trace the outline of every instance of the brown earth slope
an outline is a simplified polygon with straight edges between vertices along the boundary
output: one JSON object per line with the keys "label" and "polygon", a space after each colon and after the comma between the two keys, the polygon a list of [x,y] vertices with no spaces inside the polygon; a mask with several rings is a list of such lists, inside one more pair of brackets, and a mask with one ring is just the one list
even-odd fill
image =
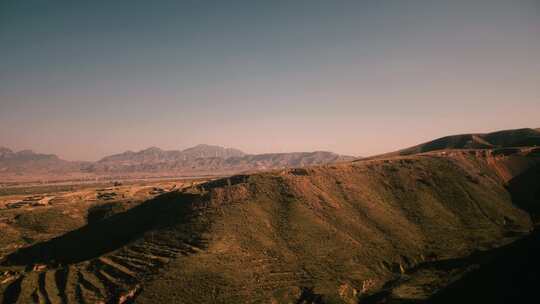
{"label": "brown earth slope", "polygon": [[[0,286],[4,303],[89,303],[101,301],[120,303],[134,300],[138,303],[365,303],[413,270],[427,263],[458,259],[508,243],[533,229],[529,214],[521,208],[534,206],[527,193],[516,195],[508,185],[536,167],[539,161],[535,149],[521,149],[504,153],[487,150],[458,150],[388,158],[231,177],[184,190],[163,195],[124,212],[93,223],[55,239],[16,251],[3,261],[5,283]],[[392,291],[398,298],[415,296],[408,288]],[[539,183],[529,179],[520,183]]]}
{"label": "brown earth slope", "polygon": [[382,155],[384,157],[400,155],[409,155],[447,149],[493,149],[506,148],[529,147],[540,146],[540,129],[522,128],[523,129],[505,130],[483,134],[479,133],[473,134],[469,134],[453,135],[440,138],[408,148]]}

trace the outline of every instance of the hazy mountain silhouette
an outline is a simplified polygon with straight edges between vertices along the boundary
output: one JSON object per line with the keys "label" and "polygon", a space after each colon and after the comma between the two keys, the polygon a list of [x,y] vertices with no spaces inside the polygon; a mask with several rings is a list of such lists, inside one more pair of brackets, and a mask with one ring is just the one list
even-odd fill
{"label": "hazy mountain silhouette", "polygon": [[6,174],[26,176],[32,176],[32,174],[43,176],[59,174],[64,175],[68,174],[105,175],[115,176],[120,175],[136,175],[157,174],[170,175],[225,174],[290,167],[323,164],[355,159],[352,157],[339,155],[334,153],[321,151],[313,152],[275,153],[253,155],[247,154],[237,149],[201,144],[181,151],[177,150],[166,151],[156,147],[151,147],[137,152],[129,151],[118,154],[107,156],[96,162],[78,162],[62,160],[58,156],[51,154],[39,154],[28,150],[15,152],[7,148],[0,148],[0,174]]}

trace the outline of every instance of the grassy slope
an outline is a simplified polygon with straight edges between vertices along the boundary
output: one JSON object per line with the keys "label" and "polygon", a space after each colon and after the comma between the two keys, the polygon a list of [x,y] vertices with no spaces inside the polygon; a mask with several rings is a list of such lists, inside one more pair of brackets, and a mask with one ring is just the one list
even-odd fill
{"label": "grassy slope", "polygon": [[315,301],[319,299],[332,303],[355,303],[359,294],[375,291],[402,271],[426,259],[441,259],[463,256],[478,248],[489,248],[499,243],[513,231],[528,231],[531,226],[528,214],[512,206],[511,197],[489,163],[471,156],[462,155],[458,158],[420,156],[372,161],[254,175],[230,183],[224,182],[205,185],[206,193],[198,204],[198,218],[209,225],[200,236],[208,245],[204,252],[176,259],[145,285],[136,303],[224,303],[255,302],[268,303],[270,299],[285,303],[300,299]]}

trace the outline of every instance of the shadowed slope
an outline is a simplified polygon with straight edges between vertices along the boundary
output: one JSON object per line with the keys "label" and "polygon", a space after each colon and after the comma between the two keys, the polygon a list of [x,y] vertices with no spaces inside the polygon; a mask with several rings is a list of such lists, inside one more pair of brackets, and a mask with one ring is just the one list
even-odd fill
{"label": "shadowed slope", "polygon": [[1,303],[128,303],[141,291],[141,283],[151,277],[173,259],[180,255],[190,255],[203,250],[205,245],[201,237],[202,233],[207,230],[207,223],[204,216],[197,215],[202,195],[175,192],[165,194],[122,213],[116,214],[54,239],[21,249],[7,257],[3,262],[0,271],[0,293],[2,297]]}
{"label": "shadowed slope", "polygon": [[71,264],[95,258],[124,246],[130,242],[139,238],[146,232],[156,229],[164,229],[180,223],[188,221],[192,214],[197,195],[184,193],[170,193],[151,200],[129,210],[92,223],[52,240],[21,249],[7,257],[4,264],[13,265],[54,264]]}
{"label": "shadowed slope", "polygon": [[513,197],[513,201],[519,206],[533,215],[536,221],[540,215],[540,164],[533,166],[520,175],[510,180],[508,184],[508,188]]}
{"label": "shadowed slope", "polygon": [[540,281],[540,261],[538,257],[540,253],[540,231],[536,231],[527,237],[498,250],[489,258],[479,262],[483,265],[478,269],[468,274],[462,279],[452,284],[432,297],[428,302],[433,304],[454,303],[533,303],[537,295],[538,282]]}

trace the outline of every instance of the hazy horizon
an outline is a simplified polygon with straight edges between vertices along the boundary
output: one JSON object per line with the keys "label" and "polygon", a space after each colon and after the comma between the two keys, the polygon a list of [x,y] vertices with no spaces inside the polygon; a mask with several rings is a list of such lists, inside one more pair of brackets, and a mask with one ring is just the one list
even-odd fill
{"label": "hazy horizon", "polygon": [[495,0],[449,1],[283,1],[232,1],[212,3],[201,1],[129,1],[99,2],[30,0],[26,1],[2,1],[0,8],[0,145],[16,150],[31,149],[38,152],[55,154],[67,160],[96,160],[107,155],[154,146],[167,150],[180,150],[202,143],[237,148],[249,153],[287,152],[325,150],[347,155],[366,156],[393,151],[443,136],[464,133],[482,133],[506,129],[540,126],[540,3],[534,0],[512,1]]}

